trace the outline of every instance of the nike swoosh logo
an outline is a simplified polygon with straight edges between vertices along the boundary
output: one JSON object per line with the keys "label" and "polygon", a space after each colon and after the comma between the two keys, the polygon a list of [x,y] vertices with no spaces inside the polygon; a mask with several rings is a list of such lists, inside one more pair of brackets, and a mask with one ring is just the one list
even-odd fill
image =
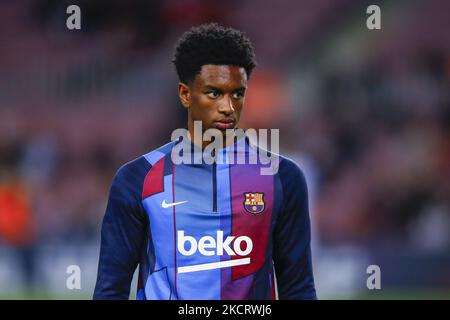
{"label": "nike swoosh logo", "polygon": [[167,208],[181,204],[188,202],[189,201],[183,201],[171,203],[166,203],[166,200],[164,199],[161,205],[163,208]]}

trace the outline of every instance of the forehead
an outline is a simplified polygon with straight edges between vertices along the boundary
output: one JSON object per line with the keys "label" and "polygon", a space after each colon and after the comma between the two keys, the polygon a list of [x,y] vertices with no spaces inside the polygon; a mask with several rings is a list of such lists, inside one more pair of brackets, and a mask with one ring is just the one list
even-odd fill
{"label": "forehead", "polygon": [[203,65],[199,74],[197,74],[194,80],[194,86],[205,86],[210,85],[218,88],[229,89],[244,87],[246,87],[247,83],[247,75],[244,68],[236,66],[228,65],[212,65]]}

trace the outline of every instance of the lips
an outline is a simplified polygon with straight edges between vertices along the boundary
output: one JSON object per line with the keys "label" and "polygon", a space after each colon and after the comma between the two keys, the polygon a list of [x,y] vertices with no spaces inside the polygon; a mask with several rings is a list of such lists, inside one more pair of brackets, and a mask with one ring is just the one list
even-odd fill
{"label": "lips", "polygon": [[231,118],[226,118],[214,122],[214,126],[219,129],[222,130],[228,129],[232,129],[235,125],[235,120]]}

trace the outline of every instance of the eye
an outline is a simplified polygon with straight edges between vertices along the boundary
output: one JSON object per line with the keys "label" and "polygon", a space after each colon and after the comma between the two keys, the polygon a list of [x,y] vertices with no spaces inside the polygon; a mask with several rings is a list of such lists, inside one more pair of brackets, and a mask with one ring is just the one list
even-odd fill
{"label": "eye", "polygon": [[206,95],[210,98],[215,99],[219,97],[220,93],[218,90],[213,90],[211,91],[206,93]]}
{"label": "eye", "polygon": [[244,92],[242,91],[238,91],[234,93],[233,94],[233,98],[236,99],[240,99],[244,97]]}

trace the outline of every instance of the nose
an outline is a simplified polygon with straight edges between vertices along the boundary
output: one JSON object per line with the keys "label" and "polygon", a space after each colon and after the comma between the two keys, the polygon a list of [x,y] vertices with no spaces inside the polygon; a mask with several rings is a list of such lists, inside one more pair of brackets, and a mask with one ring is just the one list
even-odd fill
{"label": "nose", "polygon": [[233,102],[231,97],[227,97],[227,95],[224,100],[220,105],[219,108],[219,112],[229,115],[233,113],[234,113],[235,109],[233,105]]}

